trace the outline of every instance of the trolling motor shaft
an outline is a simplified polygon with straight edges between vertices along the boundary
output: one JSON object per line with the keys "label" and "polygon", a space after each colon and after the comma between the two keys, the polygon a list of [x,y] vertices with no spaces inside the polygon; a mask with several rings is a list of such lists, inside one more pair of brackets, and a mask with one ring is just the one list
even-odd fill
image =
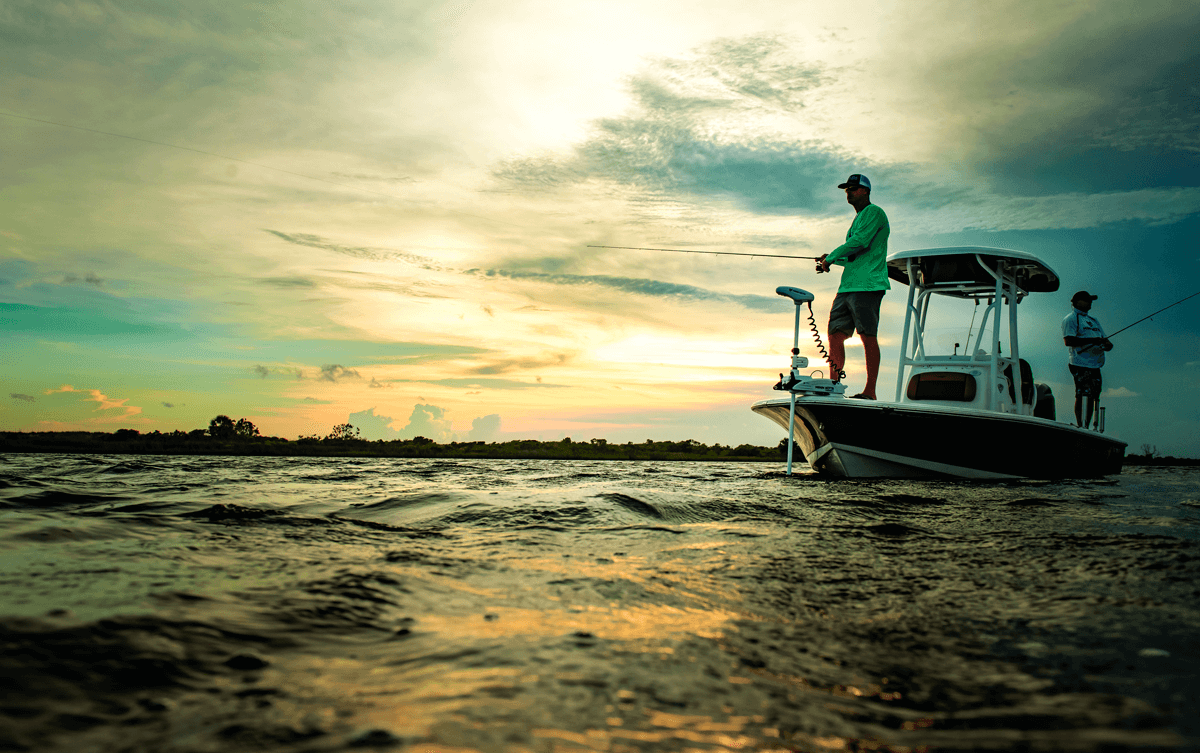
{"label": "trolling motor shaft", "polygon": [[845,385],[828,379],[816,379],[800,373],[800,369],[808,368],[808,358],[799,355],[799,341],[801,305],[808,304],[811,312],[811,303],[816,299],[813,294],[805,290],[791,286],[781,286],[776,289],[776,294],[792,299],[795,305],[795,319],[793,345],[791,352],[791,363],[787,378],[781,372],[779,383],[774,386],[775,390],[787,390],[790,394],[790,404],[788,432],[787,475],[792,475],[792,469],[795,439],[794,431],[797,395],[810,396],[839,396],[844,394]]}

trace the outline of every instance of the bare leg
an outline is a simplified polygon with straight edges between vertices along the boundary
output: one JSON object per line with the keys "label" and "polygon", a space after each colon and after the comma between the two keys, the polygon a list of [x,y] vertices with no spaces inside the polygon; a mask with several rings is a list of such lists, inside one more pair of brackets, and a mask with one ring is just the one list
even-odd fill
{"label": "bare leg", "polygon": [[1084,397],[1077,395],[1074,404],[1074,412],[1076,419],[1076,423],[1077,427],[1083,427],[1083,414],[1082,412]]}
{"label": "bare leg", "polygon": [[862,393],[872,399],[876,399],[876,385],[880,362],[880,351],[877,337],[862,335],[861,339],[863,343],[866,366],[866,385]]}
{"label": "bare leg", "polygon": [[1098,404],[1098,398],[1087,397],[1086,416],[1086,420],[1083,425],[1085,427],[1090,427]]}
{"label": "bare leg", "polygon": [[832,374],[831,372],[830,378],[835,382],[839,381],[839,372],[843,370],[846,362],[844,341],[850,336],[841,332],[829,332],[828,336],[830,344],[829,348]]}

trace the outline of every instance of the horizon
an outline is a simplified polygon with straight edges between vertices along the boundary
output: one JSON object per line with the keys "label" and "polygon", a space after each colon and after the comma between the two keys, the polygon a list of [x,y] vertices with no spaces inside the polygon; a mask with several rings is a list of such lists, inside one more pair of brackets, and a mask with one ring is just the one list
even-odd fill
{"label": "horizon", "polygon": [[[822,338],[840,273],[816,276],[809,261],[588,248],[596,244],[815,257],[840,245],[855,213],[836,186],[852,173],[866,173],[891,223],[890,251],[968,244],[1036,253],[1061,276],[1061,290],[1022,303],[1021,354],[1053,392],[1060,422],[1070,415],[1074,394],[1059,326],[1077,289],[1099,295],[1092,312],[1110,333],[1200,289],[1200,116],[1193,104],[1200,8],[1165,2],[1058,7],[1028,1],[962,7],[937,1],[801,8],[783,1],[707,2],[680,16],[675,4],[428,3],[364,1],[350,9],[306,1],[283,8],[239,8],[208,2],[175,8],[73,1],[52,5],[21,1],[0,17],[0,144],[0,318],[5,351],[0,431],[169,431],[203,427],[217,414],[251,420],[264,435],[299,438],[348,422],[374,441],[424,436],[438,442],[589,439],[773,446],[785,432],[750,411],[788,367],[794,310],[773,289],[785,284],[809,289]],[[1115,339],[1103,371],[1107,435],[1178,458],[1200,457],[1200,297],[1149,318]],[[880,398],[893,396],[906,288],[894,283],[882,308]],[[930,338],[948,350],[962,338],[973,310],[933,314]],[[848,341],[847,384],[856,392],[864,380],[861,342]],[[802,319],[801,354],[820,361]]]}

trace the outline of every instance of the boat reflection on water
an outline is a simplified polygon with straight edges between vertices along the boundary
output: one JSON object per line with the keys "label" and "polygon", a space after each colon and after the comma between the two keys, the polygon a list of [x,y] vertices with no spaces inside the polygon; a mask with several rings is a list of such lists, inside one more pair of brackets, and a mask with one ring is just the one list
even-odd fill
{"label": "boat reflection on water", "polygon": [[[1048,385],[1036,383],[1031,365],[1019,357],[1018,304],[1028,294],[1058,291],[1060,278],[1045,262],[1027,252],[979,247],[950,247],[899,252],[888,257],[888,277],[909,287],[894,403],[845,398],[844,385],[800,374],[808,362],[794,346],[792,368],[775,387],[790,394],[756,403],[751,409],[787,429],[794,444],[815,471],[824,475],[850,478],[939,476],[983,479],[1093,477],[1121,472],[1126,444],[1104,434],[1103,412],[1098,410],[1096,426],[1087,429],[1055,421],[1054,398]],[[987,303],[976,339],[949,354],[927,351],[925,328],[934,295]],[[797,288],[779,287],[776,292],[793,300],[796,306],[796,347],[799,339],[800,305],[812,303],[813,295]],[[1009,354],[1002,353],[1000,328],[1007,317]],[[990,325],[991,342],[980,340]]]}

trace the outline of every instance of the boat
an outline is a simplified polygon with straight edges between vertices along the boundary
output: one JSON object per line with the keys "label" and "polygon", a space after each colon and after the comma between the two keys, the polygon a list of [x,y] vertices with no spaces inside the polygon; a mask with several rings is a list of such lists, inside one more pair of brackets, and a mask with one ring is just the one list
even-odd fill
{"label": "boat", "polygon": [[[1061,280],[1050,266],[1033,254],[1015,250],[979,247],[948,247],[895,252],[886,259],[889,278],[909,287],[894,401],[847,398],[842,383],[803,372],[809,360],[799,354],[801,308],[805,303],[818,346],[824,354],[811,306],[814,296],[803,289],[783,286],[775,292],[794,301],[796,315],[791,367],[774,387],[789,394],[754,403],[752,410],[782,426],[789,433],[788,474],[797,449],[817,474],[845,478],[901,478],[928,477],[992,479],[1098,477],[1121,472],[1126,444],[1104,434],[1104,408],[1099,409],[1094,424],[1084,428],[1057,421],[1050,386],[1035,382],[1031,366],[1019,356],[1018,305],[1027,295],[1057,292]],[[986,302],[983,319],[974,343],[970,326],[963,351],[933,345],[925,332],[932,300],[945,298],[974,300],[976,309]],[[1001,347],[1001,322],[1007,321],[1007,352]],[[990,322],[990,341],[981,341]]]}

